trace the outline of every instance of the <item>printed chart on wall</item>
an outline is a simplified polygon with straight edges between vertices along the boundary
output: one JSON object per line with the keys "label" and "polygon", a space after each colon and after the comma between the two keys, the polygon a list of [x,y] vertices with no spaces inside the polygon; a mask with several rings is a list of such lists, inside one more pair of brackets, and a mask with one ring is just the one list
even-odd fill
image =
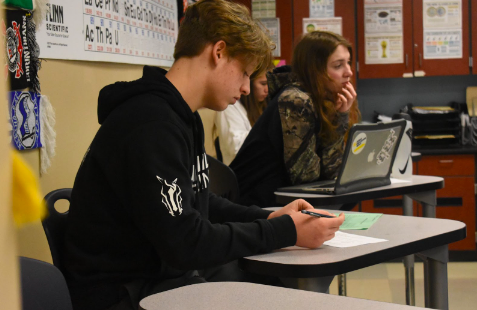
{"label": "printed chart on wall", "polygon": [[280,32],[280,19],[278,18],[261,18],[260,21],[262,25],[266,30],[271,40],[275,43],[276,47],[274,51],[273,52],[273,56],[276,57],[281,57],[281,53]]}
{"label": "printed chart on wall", "polygon": [[403,10],[402,0],[365,0],[364,14],[365,24],[365,64],[380,64],[403,63]]}
{"label": "printed chart on wall", "polygon": [[253,18],[275,18],[276,16],[276,1],[274,0],[252,0],[252,14]]}
{"label": "printed chart on wall", "polygon": [[176,0],[50,0],[46,20],[40,27],[37,33],[37,40],[40,47],[40,58],[78,60],[99,61],[155,65],[160,66],[171,66],[173,61],[173,51],[178,32],[177,9]]}
{"label": "printed chart on wall", "polygon": [[424,59],[439,59],[462,58],[463,45],[462,38],[462,0],[447,1],[424,0],[423,5],[424,45]]}
{"label": "printed chart on wall", "polygon": [[324,18],[333,17],[335,16],[334,11],[334,0],[309,0],[309,7],[310,17],[315,18]]}
{"label": "printed chart on wall", "polygon": [[333,32],[337,34],[342,35],[342,17],[333,17],[331,18],[303,18],[303,31],[305,34],[311,32],[318,30],[327,31]]}

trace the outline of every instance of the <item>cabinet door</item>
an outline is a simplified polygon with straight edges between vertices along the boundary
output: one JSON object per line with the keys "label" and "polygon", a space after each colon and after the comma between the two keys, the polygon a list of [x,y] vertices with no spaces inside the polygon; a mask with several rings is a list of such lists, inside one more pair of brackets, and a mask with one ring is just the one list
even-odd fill
{"label": "cabinet door", "polygon": [[[280,44],[281,42],[280,50],[281,56],[276,59],[285,59],[288,65],[291,61],[291,58],[293,46],[292,15],[292,0],[276,0],[276,17],[280,19]],[[252,15],[252,0],[232,0],[235,2],[243,4],[249,8]]]}
{"label": "cabinet door", "polygon": [[[434,175],[444,177],[445,187],[437,191],[437,198],[436,217],[461,221],[465,223],[467,227],[467,236],[465,239],[450,245],[448,249],[455,250],[475,250],[475,200],[474,185],[475,179],[474,174],[475,168],[474,155],[468,154],[463,154],[459,155],[424,155],[418,163],[418,175]],[[422,214],[422,210],[419,206],[419,214]]]}
{"label": "cabinet door", "polygon": [[436,216],[437,218],[450,219],[460,221],[466,223],[467,237],[464,239],[449,245],[449,250],[475,250],[475,207],[474,184],[474,177],[444,177],[445,187],[437,191],[437,199]]}
{"label": "cabinet door", "polygon": [[440,177],[451,176],[467,176],[474,177],[475,170],[475,162],[474,155],[470,154],[462,154],[458,155],[438,155],[434,156],[428,155],[422,156],[421,161],[418,162],[418,175],[442,176]]}
{"label": "cabinet door", "polygon": [[[342,25],[343,35],[352,45],[354,50],[356,46],[355,41],[355,6],[354,1],[344,0],[335,0],[334,4],[335,6],[335,17],[342,17]],[[295,43],[297,42],[303,33],[303,24],[302,20],[309,17],[309,6],[310,0],[293,0],[293,11],[294,25],[293,23]]]}
{"label": "cabinet door", "polygon": [[287,64],[290,64],[292,55],[293,47],[293,36],[292,5],[292,1],[288,0],[276,0],[276,15],[280,20],[280,32],[281,56],[276,59],[285,59]]}
{"label": "cabinet door", "polygon": [[[356,48],[355,25],[355,5],[354,1],[344,0],[335,0],[334,4],[335,6],[335,17],[342,17],[342,25],[343,37],[347,39],[351,44],[353,48],[353,53],[354,53],[352,62],[353,70],[353,84],[355,84],[356,78],[355,63],[356,65],[356,55],[357,51]],[[303,18],[309,18],[309,0],[293,0],[293,47],[299,41],[303,34]]]}
{"label": "cabinet door", "polygon": [[251,13],[251,1],[253,0],[233,0],[233,2],[240,3],[244,5],[249,8],[249,9]]}
{"label": "cabinet door", "polygon": [[435,76],[458,75],[465,75],[470,73],[469,68],[469,0],[461,0],[462,6],[462,57],[453,59],[424,59],[424,53],[423,7],[423,0],[413,0],[413,13],[414,19],[413,23],[414,29],[414,76]]}
{"label": "cabinet door", "polygon": [[359,49],[358,53],[359,59],[359,79],[374,78],[394,78],[406,76],[412,76],[413,71],[412,58],[413,47],[412,44],[412,6],[411,1],[403,1],[402,14],[403,40],[403,62],[394,64],[366,64],[366,53],[365,28],[366,19],[365,19],[364,0],[357,0],[357,17],[358,39],[358,43]]}
{"label": "cabinet door", "polygon": [[471,5],[471,10],[472,10],[471,14],[471,19],[472,23],[471,27],[472,41],[472,59],[473,57],[472,70],[473,74],[477,74],[477,2],[472,0]]}

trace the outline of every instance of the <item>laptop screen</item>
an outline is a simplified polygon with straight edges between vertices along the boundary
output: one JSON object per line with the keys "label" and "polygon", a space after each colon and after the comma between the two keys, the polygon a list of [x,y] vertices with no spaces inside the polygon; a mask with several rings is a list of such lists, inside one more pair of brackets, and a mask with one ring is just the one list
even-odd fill
{"label": "laptop screen", "polygon": [[389,173],[397,146],[398,147],[403,126],[398,124],[385,128],[373,128],[373,125],[359,125],[351,131],[347,143],[353,143],[346,146],[347,154],[344,154],[341,177],[339,181],[340,184],[345,184],[356,181],[372,178],[379,178],[386,177]]}

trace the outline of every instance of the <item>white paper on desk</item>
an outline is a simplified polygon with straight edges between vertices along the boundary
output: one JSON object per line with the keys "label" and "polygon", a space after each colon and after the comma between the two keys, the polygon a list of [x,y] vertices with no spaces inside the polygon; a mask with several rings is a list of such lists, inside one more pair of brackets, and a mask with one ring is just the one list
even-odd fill
{"label": "white paper on desk", "polygon": [[337,231],[334,238],[328,241],[324,242],[324,244],[329,246],[342,248],[346,247],[350,247],[362,245],[372,243],[376,243],[388,241],[388,240],[352,234],[341,232],[342,231]]}
{"label": "white paper on desk", "polygon": [[390,178],[391,184],[404,183],[412,182],[410,180],[400,179],[394,178]]}

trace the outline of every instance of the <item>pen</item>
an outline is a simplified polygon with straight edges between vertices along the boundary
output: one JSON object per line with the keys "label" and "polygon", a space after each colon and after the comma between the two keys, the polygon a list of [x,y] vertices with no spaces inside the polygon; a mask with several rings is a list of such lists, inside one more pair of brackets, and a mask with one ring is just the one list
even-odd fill
{"label": "pen", "polygon": [[330,218],[335,218],[335,216],[332,216],[319,213],[313,212],[306,210],[301,210],[301,213],[310,215],[316,217],[321,218],[319,217]]}

